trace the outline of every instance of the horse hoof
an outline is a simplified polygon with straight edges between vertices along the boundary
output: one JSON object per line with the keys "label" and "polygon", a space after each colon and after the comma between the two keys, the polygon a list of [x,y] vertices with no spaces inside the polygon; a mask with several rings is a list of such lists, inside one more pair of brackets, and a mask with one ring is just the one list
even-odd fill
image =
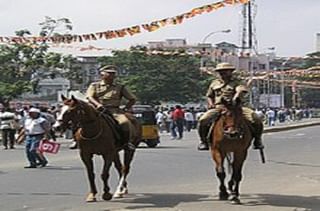
{"label": "horse hoof", "polygon": [[89,193],[86,199],[86,202],[96,202],[96,199],[95,194],[91,193]]}
{"label": "horse hoof", "polygon": [[235,197],[231,199],[231,204],[236,205],[237,205],[241,204],[240,199],[236,197]]}
{"label": "horse hoof", "polygon": [[128,189],[127,188],[123,188],[123,190],[121,192],[122,195],[124,195],[128,194]]}
{"label": "horse hoof", "polygon": [[123,198],[123,194],[121,193],[116,193],[112,196],[115,198]]}
{"label": "horse hoof", "polygon": [[104,193],[102,197],[104,201],[105,200],[108,201],[112,199],[112,194],[110,193]]}
{"label": "horse hoof", "polygon": [[219,200],[228,200],[229,195],[226,191],[226,193],[220,193],[219,196]]}

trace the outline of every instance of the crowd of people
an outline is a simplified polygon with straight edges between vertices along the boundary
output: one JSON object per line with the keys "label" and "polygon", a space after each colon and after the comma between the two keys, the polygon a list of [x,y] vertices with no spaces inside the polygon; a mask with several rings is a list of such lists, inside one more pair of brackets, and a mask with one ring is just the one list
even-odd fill
{"label": "crowd of people", "polygon": [[[183,136],[183,132],[189,132],[193,129],[197,128],[198,121],[202,115],[206,112],[207,108],[197,108],[191,107],[189,108],[178,105],[177,106],[169,108],[165,106],[161,107],[156,107],[156,121],[159,128],[160,133],[166,132],[171,134],[171,139],[181,139]],[[298,121],[302,119],[312,118],[312,109],[308,108],[303,109],[295,108],[263,108],[261,109],[256,109],[255,111],[258,116],[263,119],[265,126],[274,126],[278,123],[283,123],[285,122]],[[184,115],[182,117],[181,111]]]}
{"label": "crowd of people", "polygon": [[1,139],[3,143],[3,149],[6,150],[11,149],[15,149],[15,144],[20,144],[25,141],[25,147],[26,155],[29,165],[24,168],[35,168],[38,166],[42,167],[46,166],[48,162],[43,153],[39,151],[40,141],[44,139],[50,139],[54,141],[56,140],[56,136],[53,127],[55,123],[60,111],[60,107],[53,106],[49,109],[45,107],[41,107],[31,106],[20,107],[13,109],[0,104],[0,119]]}
{"label": "crowd of people", "polygon": [[298,121],[304,118],[306,119],[311,118],[312,118],[313,114],[313,110],[309,108],[296,108],[292,107],[294,108],[268,108],[256,109],[256,113],[264,120],[265,125],[270,126],[275,126],[276,123],[282,123],[287,122]]}
{"label": "crowd of people", "polygon": [[171,139],[182,139],[183,137],[183,133],[185,132],[189,132],[193,129],[197,129],[197,123],[201,115],[205,112],[205,108],[196,108],[192,107],[188,108],[185,108],[180,105],[176,105],[175,107],[158,107],[156,108],[157,112],[155,118],[156,116],[156,121],[159,128],[160,133],[166,132],[171,134]]}

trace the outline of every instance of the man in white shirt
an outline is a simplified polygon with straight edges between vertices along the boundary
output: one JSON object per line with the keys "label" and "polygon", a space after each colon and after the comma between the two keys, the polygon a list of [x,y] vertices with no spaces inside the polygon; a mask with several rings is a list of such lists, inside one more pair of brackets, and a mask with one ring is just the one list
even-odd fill
{"label": "man in white shirt", "polygon": [[7,107],[6,109],[2,107],[1,109],[0,107],[0,122],[1,120],[0,128],[2,132],[2,138],[5,151],[7,148],[8,150],[8,143],[9,141],[10,149],[14,149],[14,143],[16,128],[15,128],[18,123],[16,122],[17,120],[17,118],[15,114],[9,111],[9,110]]}
{"label": "man in white shirt", "polygon": [[41,140],[48,137],[50,130],[50,123],[45,118],[40,116],[40,110],[36,108],[31,108],[29,111],[29,115],[25,120],[24,125],[24,129],[26,137],[26,146],[25,144],[27,158],[30,164],[31,165],[24,167],[27,168],[36,168],[37,166],[37,162],[35,161],[39,160],[41,167],[42,167],[46,166],[48,162],[47,160],[42,153],[38,151],[39,145]]}
{"label": "man in white shirt", "polygon": [[189,109],[187,109],[184,115],[184,116],[186,123],[186,129],[189,133],[191,130],[192,126],[194,122],[194,116]]}
{"label": "man in white shirt", "polygon": [[266,114],[266,115],[268,118],[268,125],[270,126],[274,126],[275,122],[274,124],[275,118],[274,120],[275,116],[275,113],[272,109],[268,108]]}

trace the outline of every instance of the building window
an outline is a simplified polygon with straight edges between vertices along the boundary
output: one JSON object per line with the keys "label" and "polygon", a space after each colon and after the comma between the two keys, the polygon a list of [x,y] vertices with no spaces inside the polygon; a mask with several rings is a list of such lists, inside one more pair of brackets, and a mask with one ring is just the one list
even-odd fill
{"label": "building window", "polygon": [[266,70],[266,64],[259,64],[259,70]]}

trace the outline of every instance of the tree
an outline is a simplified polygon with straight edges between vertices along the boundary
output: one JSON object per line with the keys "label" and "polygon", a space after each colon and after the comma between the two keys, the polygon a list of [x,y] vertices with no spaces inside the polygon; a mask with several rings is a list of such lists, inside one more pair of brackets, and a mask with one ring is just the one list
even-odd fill
{"label": "tree", "polygon": [[[34,42],[17,43],[17,42],[4,45],[0,45],[0,102],[7,104],[12,99],[24,93],[32,90],[36,93],[38,81],[45,76],[49,76],[53,77],[57,71],[67,74],[72,68],[72,64],[76,61],[72,57],[50,52],[48,52],[48,45],[46,41],[40,42],[42,43]],[[55,20],[46,16],[46,20],[39,25],[43,26],[39,36],[50,36],[55,33],[58,27],[65,26],[68,32],[72,29],[71,22],[65,18]],[[14,33],[19,37],[24,37],[32,34],[27,30],[21,30]]]}
{"label": "tree", "polygon": [[182,103],[193,102],[197,102],[202,99],[211,80],[208,76],[201,76],[199,69],[199,59],[193,56],[185,54],[185,52],[173,53],[160,53],[156,55],[149,54],[147,49],[141,46],[131,47],[130,51],[115,51],[113,57],[102,57],[99,61],[103,64],[114,64],[120,68],[120,74],[119,78],[122,83],[130,87],[137,96],[141,103],[153,104],[157,104],[163,101],[174,101]]}

